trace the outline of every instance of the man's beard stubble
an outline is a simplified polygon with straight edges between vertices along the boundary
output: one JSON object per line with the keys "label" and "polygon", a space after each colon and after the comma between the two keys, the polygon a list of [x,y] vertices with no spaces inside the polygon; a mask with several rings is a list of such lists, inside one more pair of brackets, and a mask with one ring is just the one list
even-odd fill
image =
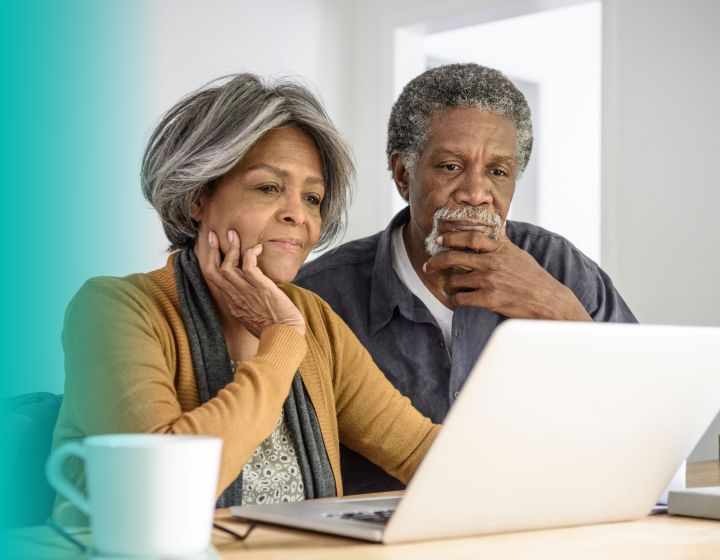
{"label": "man's beard stubble", "polygon": [[436,241],[440,234],[439,229],[439,221],[469,220],[478,221],[492,228],[490,232],[487,234],[490,239],[497,240],[499,236],[502,220],[499,214],[490,212],[484,207],[465,206],[454,210],[443,207],[438,209],[433,216],[433,228],[430,234],[426,237],[425,242],[426,250],[430,256],[449,250],[447,247],[440,246]]}

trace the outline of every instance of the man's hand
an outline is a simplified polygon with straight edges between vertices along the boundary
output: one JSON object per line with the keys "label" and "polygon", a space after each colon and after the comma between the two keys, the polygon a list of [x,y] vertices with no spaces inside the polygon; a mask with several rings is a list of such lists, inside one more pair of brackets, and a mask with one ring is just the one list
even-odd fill
{"label": "man's hand", "polygon": [[449,249],[430,258],[423,267],[427,274],[445,274],[447,278],[443,289],[453,307],[466,306],[483,307],[508,317],[519,318],[591,321],[590,317],[572,291],[552,277],[530,254],[516,246],[507,238],[504,225],[498,240],[492,240],[481,231],[452,231],[443,233],[438,239],[438,243]]}

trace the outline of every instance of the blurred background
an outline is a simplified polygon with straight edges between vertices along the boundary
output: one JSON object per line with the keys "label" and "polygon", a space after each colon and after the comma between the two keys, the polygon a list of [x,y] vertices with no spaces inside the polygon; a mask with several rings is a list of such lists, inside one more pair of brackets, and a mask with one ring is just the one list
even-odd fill
{"label": "blurred background", "polygon": [[[516,191],[511,218],[533,222],[564,235],[607,270],[641,322],[720,326],[720,233],[716,230],[720,183],[707,168],[720,151],[718,91],[719,87],[720,3],[713,0],[268,0],[193,0],[22,2],[12,0],[2,4],[2,86],[4,234],[2,350],[6,365],[0,397],[33,391],[64,392],[60,335],[64,310],[73,294],[92,275],[124,275],[163,266],[168,245],[158,221],[139,191],[139,168],[144,144],[160,115],[185,94],[222,75],[246,70],[269,76],[301,76],[321,96],[336,124],[353,146],[358,169],[357,189],[345,241],[378,232],[403,205],[391,182],[384,155],[386,124],[392,102],[407,81],[427,68],[449,62],[476,62],[501,69],[526,93],[534,112],[536,143],[531,165]],[[717,458],[720,417],[693,454],[693,459]]]}

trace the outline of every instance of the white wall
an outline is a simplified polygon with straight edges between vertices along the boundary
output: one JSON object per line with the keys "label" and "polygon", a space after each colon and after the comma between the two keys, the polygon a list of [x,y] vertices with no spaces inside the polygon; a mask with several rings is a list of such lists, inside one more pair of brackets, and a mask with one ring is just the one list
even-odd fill
{"label": "white wall", "polygon": [[[717,225],[720,206],[720,181],[716,178],[720,139],[716,131],[720,120],[720,105],[717,100],[720,89],[720,67],[717,57],[720,52],[720,2],[713,0],[632,0],[604,0],[604,73],[603,262],[641,322],[720,326],[720,231]],[[720,415],[692,458],[718,458],[717,435],[720,431]]]}
{"label": "white wall", "polygon": [[715,167],[720,152],[718,92],[720,88],[720,66],[716,57],[720,51],[720,3],[713,0],[686,2],[678,0],[635,0],[631,2],[609,0],[605,2],[606,51],[605,79],[604,206],[604,254],[607,265],[640,319],[645,322],[720,325],[720,230],[716,227],[720,205],[720,186]]}

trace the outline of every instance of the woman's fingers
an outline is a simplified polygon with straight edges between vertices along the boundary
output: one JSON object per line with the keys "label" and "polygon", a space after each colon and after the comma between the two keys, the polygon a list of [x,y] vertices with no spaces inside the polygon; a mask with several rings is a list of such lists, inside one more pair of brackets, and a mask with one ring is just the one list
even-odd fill
{"label": "woman's fingers", "polygon": [[205,257],[202,262],[199,263],[204,276],[208,279],[213,280],[219,276],[219,269],[221,261],[219,242],[217,235],[214,231],[209,231],[206,239],[202,241],[207,242],[208,248],[205,252]]}
{"label": "woman's fingers", "polygon": [[221,261],[219,242],[217,235],[214,231],[209,231],[208,236],[208,240],[209,250],[207,251],[206,266],[211,269],[215,269],[219,268]]}
{"label": "woman's fingers", "polygon": [[229,244],[229,248],[222,263],[221,268],[228,272],[233,271],[239,268],[240,264],[241,248],[239,236],[235,230],[228,230],[227,235]]}
{"label": "woman's fingers", "polygon": [[[225,261],[229,261],[228,256],[223,259],[221,253],[219,239],[217,235],[214,231],[210,231],[207,238],[208,248],[204,262],[200,264],[202,272],[207,281],[211,283],[224,292],[229,295],[235,291],[238,280],[242,281],[239,274],[233,274],[231,265],[225,266]],[[236,273],[240,270],[235,268]],[[230,259],[235,258],[230,255]],[[242,285],[247,283],[240,282]]]}
{"label": "woman's fingers", "polygon": [[245,251],[243,255],[242,273],[244,278],[251,287],[255,306],[251,306],[257,311],[254,322],[261,328],[270,324],[281,323],[296,328],[301,334],[305,334],[305,320],[297,308],[287,296],[258,266],[258,258],[263,252],[263,244],[258,244]]}
{"label": "woman's fingers", "polygon": [[227,237],[229,245],[226,254],[222,257],[218,236],[211,230],[207,239],[209,249],[202,265],[202,271],[206,281],[214,286],[221,292],[221,296],[231,315],[238,319],[253,335],[258,336],[263,329],[272,324],[280,323],[296,328],[301,334],[305,334],[305,322],[301,313],[287,296],[258,266],[258,258],[263,252],[262,244],[254,245],[241,254],[241,240],[235,230],[228,230]]}
{"label": "woman's fingers", "polygon": [[275,284],[264,274],[257,264],[258,256],[263,253],[263,248],[262,244],[257,244],[246,251],[243,256],[243,262],[242,271],[244,276],[249,283],[255,287],[260,288],[276,288]]}
{"label": "woman's fingers", "polygon": [[243,267],[242,265],[243,272],[254,271],[257,267],[257,257],[262,253],[263,249],[262,244],[258,244],[251,247],[244,253],[243,258]]}

